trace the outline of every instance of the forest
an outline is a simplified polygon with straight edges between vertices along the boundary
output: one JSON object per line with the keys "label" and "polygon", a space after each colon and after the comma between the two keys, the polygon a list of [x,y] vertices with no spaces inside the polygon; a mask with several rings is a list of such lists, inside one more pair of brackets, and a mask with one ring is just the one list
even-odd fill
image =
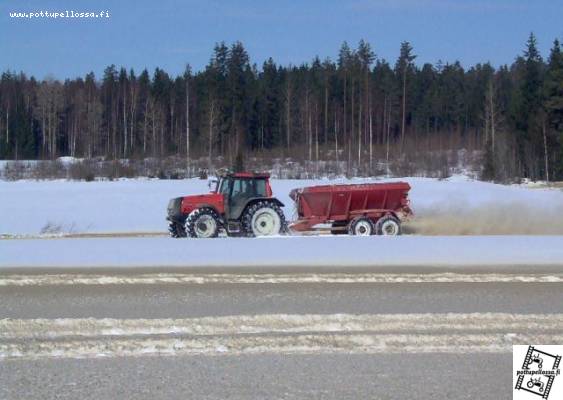
{"label": "forest", "polygon": [[22,72],[4,71],[0,81],[0,159],[19,160],[53,160],[62,156],[106,160],[132,160],[176,158],[189,165],[202,162],[210,168],[232,165],[250,157],[293,159],[305,162],[333,161],[347,174],[374,175],[385,165],[403,165],[430,159],[437,169],[448,154],[462,150],[477,155],[476,163],[482,179],[495,181],[534,180],[563,180],[563,59],[560,42],[555,40],[548,55],[540,55],[536,37],[531,33],[520,54],[516,55],[513,64],[494,67],[487,62],[465,68],[459,62],[418,65],[415,50],[409,42],[401,43],[396,61],[391,62],[378,58],[373,47],[363,39],[355,47],[343,42],[336,60],[316,57],[301,65],[279,65],[271,57],[260,66],[252,63],[242,43],[216,43],[208,64],[200,71],[193,71],[188,63],[183,74],[173,77],[162,69],[135,71],[124,67],[108,66],[99,78],[91,72],[83,78],[60,80],[49,78],[39,80]]}

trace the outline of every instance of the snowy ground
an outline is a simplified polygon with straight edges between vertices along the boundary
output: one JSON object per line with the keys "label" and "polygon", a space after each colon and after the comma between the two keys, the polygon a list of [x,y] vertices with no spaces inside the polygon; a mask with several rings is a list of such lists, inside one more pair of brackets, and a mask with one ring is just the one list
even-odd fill
{"label": "snowy ground", "polygon": [[397,272],[418,271],[423,267],[442,272],[443,268],[469,267],[481,271],[493,266],[511,271],[537,273],[543,270],[550,272],[559,271],[563,265],[563,236],[452,236],[442,237],[404,236],[400,237],[302,236],[291,237],[212,239],[128,238],[34,239],[0,241],[0,268],[23,267],[46,267],[65,268],[88,267],[203,267],[235,268],[246,267],[266,268],[279,267],[325,267],[341,269],[367,267],[383,273],[388,266]]}
{"label": "snowy ground", "polygon": [[[459,176],[444,180],[421,178],[404,178],[411,186],[410,198],[416,217],[404,227],[407,235],[397,238],[371,237],[280,237],[257,239],[174,240],[163,237],[0,240],[0,267],[121,267],[126,266],[213,267],[340,266],[344,267],[447,266],[507,266],[515,267],[563,265],[563,194],[561,190],[498,185],[471,180]],[[8,237],[23,238],[87,233],[132,234],[166,234],[165,210],[168,200],[173,197],[208,192],[207,181],[197,179],[168,181],[162,180],[136,179],[132,180],[85,182],[51,181],[0,182],[0,233]],[[294,188],[318,184],[351,182],[322,180],[310,181],[272,180],[274,192],[286,205],[285,211],[289,220],[293,220],[294,206],[287,194]],[[380,181],[357,179],[352,182]]]}
{"label": "snowy ground", "polygon": [[[42,233],[82,233],[119,232],[138,233],[143,232],[166,233],[166,204],[171,197],[208,192],[207,182],[199,179],[183,180],[163,180],[135,179],[130,180],[87,182],[61,181],[20,181],[12,182],[0,181],[0,235],[38,235]],[[410,233],[434,235],[467,234],[563,234],[563,191],[554,189],[534,189],[518,186],[506,186],[470,180],[464,177],[454,177],[443,181],[427,178],[405,178],[392,180],[406,180],[412,187],[410,198],[416,217],[407,229]],[[272,180],[274,193],[286,206],[284,210],[289,220],[293,219],[294,210],[293,203],[288,196],[290,189],[317,184],[351,182],[344,180]],[[357,179],[352,182],[381,181]]]}

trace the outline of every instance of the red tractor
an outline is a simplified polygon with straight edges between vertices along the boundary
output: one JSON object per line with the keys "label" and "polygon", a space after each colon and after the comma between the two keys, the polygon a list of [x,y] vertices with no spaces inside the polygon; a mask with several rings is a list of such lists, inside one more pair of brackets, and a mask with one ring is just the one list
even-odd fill
{"label": "red tractor", "polygon": [[229,236],[244,236],[248,237],[276,235],[286,232],[287,228],[285,217],[281,208],[284,206],[279,200],[273,197],[269,179],[270,175],[266,173],[222,173],[219,180],[210,181],[211,193],[203,195],[196,195],[181,197],[170,200],[168,207],[169,232],[172,237],[212,238],[217,237],[222,230]]}

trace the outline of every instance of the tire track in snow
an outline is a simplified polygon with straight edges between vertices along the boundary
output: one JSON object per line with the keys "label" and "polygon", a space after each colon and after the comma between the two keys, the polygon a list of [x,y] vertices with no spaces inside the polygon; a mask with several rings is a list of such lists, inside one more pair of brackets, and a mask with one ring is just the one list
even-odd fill
{"label": "tire track in snow", "polygon": [[0,344],[0,359],[21,359],[34,360],[48,358],[98,358],[158,355],[164,356],[201,355],[234,355],[271,353],[292,354],[322,354],[433,353],[511,353],[513,344],[546,343],[562,343],[563,334],[495,334],[453,335],[438,334],[434,335],[376,334],[297,334],[299,335],[238,336],[183,338],[150,338],[76,341],[10,343]]}
{"label": "tire track in snow", "polygon": [[175,319],[170,318],[158,319],[69,318],[47,319],[0,319],[0,339],[50,339],[71,336],[118,336],[175,334],[190,335],[226,335],[278,333],[327,332],[351,332],[368,331],[372,332],[457,331],[463,332],[476,331],[508,331],[514,332],[531,330],[542,331],[563,331],[563,314],[520,314],[498,313],[429,313],[425,314],[287,314],[242,315]]}
{"label": "tire track in snow", "polygon": [[0,277],[0,287],[5,286],[87,285],[188,284],[276,284],[299,283],[458,283],[483,283],[487,282],[508,283],[563,283],[563,274],[468,274],[446,273],[411,274],[363,273],[310,273],[288,274],[240,274],[146,273],[144,274],[119,275],[101,274],[49,274],[25,275],[13,274]]}
{"label": "tire track in snow", "polygon": [[439,352],[458,353],[475,352],[511,352],[513,344],[524,344],[533,342],[556,343],[563,341],[563,314],[543,314],[539,315],[496,313],[475,313],[461,314],[448,313],[444,314],[374,314],[291,315],[279,314],[176,319],[0,319],[0,359],[78,358],[159,355],[289,353],[412,353]]}

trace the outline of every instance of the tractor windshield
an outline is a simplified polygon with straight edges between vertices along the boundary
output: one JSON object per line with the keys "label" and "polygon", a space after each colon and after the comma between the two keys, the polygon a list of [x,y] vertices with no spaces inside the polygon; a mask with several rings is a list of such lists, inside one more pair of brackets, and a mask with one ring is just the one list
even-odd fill
{"label": "tractor windshield", "polygon": [[253,181],[254,185],[254,189],[257,196],[260,197],[267,197],[266,188],[266,180],[264,179],[257,179]]}
{"label": "tractor windshield", "polygon": [[245,179],[243,178],[234,180],[232,196],[238,196],[247,198],[258,197],[266,197],[266,184],[264,179]]}
{"label": "tractor windshield", "polygon": [[220,184],[219,182],[217,193],[223,194],[227,194],[228,196],[229,190],[229,179],[221,179]]}
{"label": "tractor windshield", "polygon": [[231,198],[244,198],[263,197],[267,197],[266,183],[266,179],[240,178],[222,178],[218,186],[218,193],[226,195]]}

